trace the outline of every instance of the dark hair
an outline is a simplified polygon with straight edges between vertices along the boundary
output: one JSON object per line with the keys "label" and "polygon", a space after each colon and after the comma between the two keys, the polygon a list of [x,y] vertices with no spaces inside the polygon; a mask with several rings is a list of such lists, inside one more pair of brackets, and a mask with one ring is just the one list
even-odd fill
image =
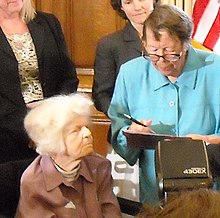
{"label": "dark hair", "polygon": [[178,40],[179,38],[181,42],[189,42],[191,38],[193,30],[193,23],[191,18],[181,9],[174,5],[159,5],[155,7],[155,8],[145,21],[143,29],[143,40],[146,40],[146,29],[149,28],[154,34],[154,36],[156,40],[160,40],[160,36],[161,36],[160,32],[161,30],[165,30],[169,35],[178,37]]}
{"label": "dark hair", "polygon": [[[111,4],[114,10],[116,10],[120,16],[124,19],[128,19],[125,13],[121,8],[122,6],[121,1],[123,0],[111,0]],[[161,0],[154,0],[154,6],[156,6],[156,4],[159,4]]]}
{"label": "dark hair", "polygon": [[186,192],[182,192],[180,195],[175,198],[171,199],[165,206],[163,210],[162,210],[158,213],[157,217],[165,217],[169,215],[173,217],[186,217],[190,218],[201,217],[211,218],[216,217],[220,217],[220,194],[218,191],[214,191],[210,189],[198,189],[200,190],[195,190]]}

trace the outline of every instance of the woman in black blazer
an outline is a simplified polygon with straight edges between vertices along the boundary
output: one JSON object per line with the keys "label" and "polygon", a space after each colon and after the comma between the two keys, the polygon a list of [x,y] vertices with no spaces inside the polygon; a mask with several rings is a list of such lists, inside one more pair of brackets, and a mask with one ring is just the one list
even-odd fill
{"label": "woman in black blazer", "polygon": [[129,21],[122,30],[106,36],[99,41],[97,46],[94,67],[94,77],[92,94],[95,106],[100,111],[107,115],[108,108],[113,94],[115,83],[119,70],[120,66],[124,63],[132,59],[142,55],[142,43],[141,39],[142,33],[143,23],[149,14],[153,9],[154,4],[159,3],[161,0],[131,0],[127,1],[121,0],[111,0],[111,4],[114,10],[116,10],[120,16],[124,19]]}
{"label": "woman in black blazer", "polygon": [[62,30],[59,21],[54,15],[41,12],[36,12],[31,4],[31,0],[19,0],[5,4],[1,0],[0,8],[5,10],[0,10],[0,73],[0,163],[26,158],[34,156],[35,152],[28,148],[29,140],[24,130],[23,124],[23,120],[28,108],[34,107],[37,103],[29,103],[32,101],[38,101],[43,98],[64,93],[72,93],[77,90],[78,80],[75,68],[68,54]]}

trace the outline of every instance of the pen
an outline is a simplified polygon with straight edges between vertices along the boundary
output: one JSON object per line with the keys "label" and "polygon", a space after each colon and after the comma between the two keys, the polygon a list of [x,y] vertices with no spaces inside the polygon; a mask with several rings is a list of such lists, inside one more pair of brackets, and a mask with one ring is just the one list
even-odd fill
{"label": "pen", "polygon": [[[145,127],[150,127],[146,125],[137,120],[129,115],[125,114],[123,114],[125,118],[126,118],[132,121],[137,124],[141,125]],[[152,130],[149,131],[154,134],[156,133]]]}

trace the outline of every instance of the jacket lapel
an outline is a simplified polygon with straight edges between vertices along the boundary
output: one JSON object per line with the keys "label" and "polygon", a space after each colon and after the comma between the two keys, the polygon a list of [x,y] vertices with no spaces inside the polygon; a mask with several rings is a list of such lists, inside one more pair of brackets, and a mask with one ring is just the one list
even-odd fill
{"label": "jacket lapel", "polygon": [[[44,30],[39,21],[38,18],[36,18],[28,24],[28,27],[34,43],[35,45],[36,52],[38,57],[41,56],[42,50],[43,50],[44,40]],[[13,52],[3,32],[1,28],[0,29],[0,40],[1,44],[0,49],[14,57],[15,57]]]}
{"label": "jacket lapel", "polygon": [[12,48],[11,48],[9,43],[8,42],[6,37],[3,32],[1,28],[0,29],[0,40],[1,44],[0,49],[4,52],[10,55],[15,58]]}
{"label": "jacket lapel", "polygon": [[124,29],[124,35],[123,37],[125,42],[129,42],[128,44],[129,48],[131,51],[134,50],[138,51],[141,55],[142,49],[142,45],[141,40],[138,34],[136,29],[134,28],[130,22],[128,22]]}
{"label": "jacket lapel", "polygon": [[44,38],[45,34],[44,33],[44,29],[41,25],[37,18],[36,18],[28,24],[28,27],[34,43],[35,45],[36,53],[38,58],[38,62],[39,61],[41,57],[44,44]]}

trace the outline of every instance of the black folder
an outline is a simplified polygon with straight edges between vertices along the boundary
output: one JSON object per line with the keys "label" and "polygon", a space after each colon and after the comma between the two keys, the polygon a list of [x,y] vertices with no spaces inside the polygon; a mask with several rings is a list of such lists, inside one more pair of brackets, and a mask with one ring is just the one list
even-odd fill
{"label": "black folder", "polygon": [[155,149],[159,141],[170,140],[168,139],[187,140],[193,140],[189,137],[177,136],[173,135],[163,134],[156,134],[139,132],[131,130],[124,130],[123,133],[125,135],[127,142],[128,146],[132,147],[136,147],[144,149]]}

